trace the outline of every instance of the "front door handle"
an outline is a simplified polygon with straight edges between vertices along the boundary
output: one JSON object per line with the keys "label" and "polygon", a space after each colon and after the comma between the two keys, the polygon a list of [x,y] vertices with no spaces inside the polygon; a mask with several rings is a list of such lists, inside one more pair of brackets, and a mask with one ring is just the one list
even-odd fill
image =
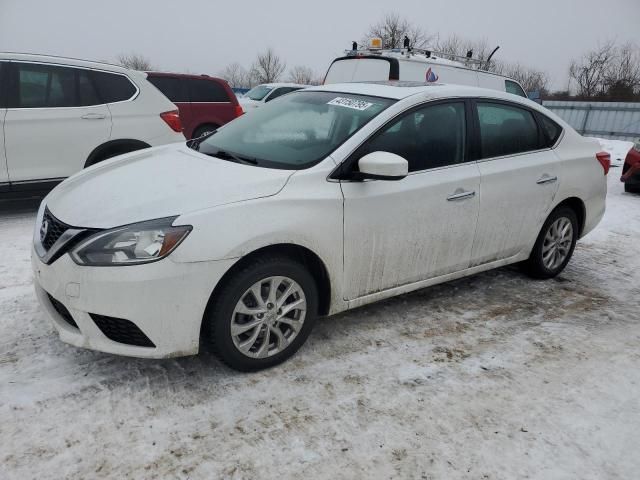
{"label": "front door handle", "polygon": [[448,202],[449,201],[456,201],[468,199],[474,197],[476,192],[474,191],[465,191],[461,189],[457,189],[455,193],[447,197]]}
{"label": "front door handle", "polygon": [[557,181],[557,176],[552,176],[544,175],[539,179],[535,182],[539,185],[554,183]]}
{"label": "front door handle", "polygon": [[91,120],[98,120],[105,119],[107,115],[95,113],[89,113],[87,114],[86,114],[81,117],[82,119]]}

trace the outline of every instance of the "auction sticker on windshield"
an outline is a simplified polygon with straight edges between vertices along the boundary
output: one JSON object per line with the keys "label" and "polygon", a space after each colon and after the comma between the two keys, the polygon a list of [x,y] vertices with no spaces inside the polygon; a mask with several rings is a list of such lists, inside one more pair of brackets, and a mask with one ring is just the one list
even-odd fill
{"label": "auction sticker on windshield", "polygon": [[357,110],[362,111],[367,109],[374,104],[365,101],[342,97],[337,97],[332,100],[328,102],[328,105],[340,106]]}

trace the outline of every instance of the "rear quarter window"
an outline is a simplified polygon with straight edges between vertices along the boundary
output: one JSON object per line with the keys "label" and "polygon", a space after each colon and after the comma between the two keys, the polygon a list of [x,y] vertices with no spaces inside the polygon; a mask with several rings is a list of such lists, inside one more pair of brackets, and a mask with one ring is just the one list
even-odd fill
{"label": "rear quarter window", "polygon": [[188,79],[187,81],[189,85],[190,97],[191,102],[231,102],[224,87],[215,80],[201,79]]}
{"label": "rear quarter window", "polygon": [[551,147],[556,144],[562,132],[562,128],[555,122],[549,118],[545,114],[538,113],[539,122],[542,128],[543,137],[543,141],[546,147]]}
{"label": "rear quarter window", "polygon": [[129,79],[123,75],[104,72],[93,71],[92,76],[100,97],[103,103],[112,103],[129,100],[136,94],[137,89]]}

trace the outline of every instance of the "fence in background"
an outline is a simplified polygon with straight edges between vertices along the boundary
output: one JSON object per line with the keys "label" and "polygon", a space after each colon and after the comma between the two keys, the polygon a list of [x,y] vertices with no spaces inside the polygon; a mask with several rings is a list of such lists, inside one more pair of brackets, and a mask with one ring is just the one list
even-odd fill
{"label": "fence in background", "polygon": [[624,102],[597,102],[575,101],[543,101],[543,105],[559,116],[577,130],[581,135],[622,140],[634,140],[640,137],[640,103]]}

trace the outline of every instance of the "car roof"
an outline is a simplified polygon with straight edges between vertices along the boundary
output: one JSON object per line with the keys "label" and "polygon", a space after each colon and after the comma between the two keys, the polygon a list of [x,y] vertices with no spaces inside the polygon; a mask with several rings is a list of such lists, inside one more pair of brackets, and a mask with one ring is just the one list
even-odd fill
{"label": "car roof", "polygon": [[146,71],[148,76],[163,77],[175,77],[186,78],[201,79],[217,81],[221,81],[225,82],[225,80],[221,78],[204,74],[196,74],[176,73],[172,72],[150,71]]}
{"label": "car roof", "polygon": [[284,87],[289,87],[306,88],[310,86],[308,85],[298,84],[294,83],[278,82],[274,83],[264,83],[257,86],[264,86],[273,88]]}
{"label": "car roof", "polygon": [[92,61],[74,58],[50,55],[44,55],[29,53],[7,52],[0,52],[0,60],[8,60],[46,63],[81,67],[97,69],[128,74],[135,71],[122,66],[105,62]]}
{"label": "car roof", "polygon": [[455,84],[414,82],[402,81],[366,81],[364,82],[338,83],[306,88],[308,90],[338,92],[382,97],[399,100],[418,94],[426,94],[432,98],[453,97],[477,97],[502,99],[514,102],[538,105],[529,100],[513,94],[496,90]]}

